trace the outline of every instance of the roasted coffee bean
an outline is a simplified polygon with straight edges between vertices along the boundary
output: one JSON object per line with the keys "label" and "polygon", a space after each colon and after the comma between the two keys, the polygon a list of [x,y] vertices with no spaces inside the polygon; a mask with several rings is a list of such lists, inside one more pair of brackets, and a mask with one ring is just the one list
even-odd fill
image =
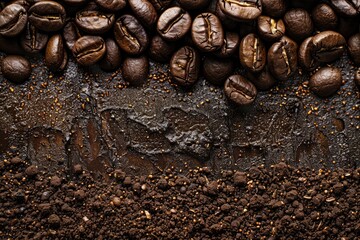
{"label": "roasted coffee bean", "polygon": [[191,33],[192,35],[192,39],[196,46],[202,51],[206,52],[210,52],[214,51],[218,49],[223,45],[224,39],[224,34],[222,26],[220,21],[217,16],[211,13],[202,13],[195,18],[193,22],[192,27]]}
{"label": "roasted coffee bean", "polygon": [[248,70],[252,72],[257,72],[261,71],[264,67],[266,63],[266,51],[265,46],[261,40],[258,36],[252,33],[244,37],[241,42],[239,48],[239,56],[241,65]]}
{"label": "roasted coffee bean", "polygon": [[16,55],[11,55],[4,57],[2,61],[1,66],[2,75],[7,79],[12,82],[20,84],[27,80],[30,77],[32,69],[29,61],[23,57]]}
{"label": "roasted coffee bean", "polygon": [[172,1],[173,0],[149,0],[158,12],[162,12],[169,6]]}
{"label": "roasted coffee bean", "polygon": [[352,59],[356,65],[360,65],[360,33],[357,33],[348,39],[348,48],[350,55]]}
{"label": "roasted coffee bean", "polygon": [[64,26],[66,17],[66,13],[64,7],[58,3],[53,1],[49,1],[45,0],[46,1],[41,1],[36,3],[30,8],[28,13],[29,15],[29,21],[37,28],[42,31],[49,32],[58,31]]}
{"label": "roasted coffee bean", "polygon": [[296,42],[285,36],[281,38],[281,40],[273,44],[270,48],[268,52],[268,59],[267,57],[269,69],[270,71],[276,79],[284,81],[294,74],[297,69],[297,49],[298,47]]}
{"label": "roasted coffee bean", "polygon": [[60,34],[56,34],[50,38],[47,44],[45,54],[45,65],[51,70],[49,71],[55,72],[59,70],[64,60],[64,57],[65,51],[62,37]]}
{"label": "roasted coffee bean", "polygon": [[337,26],[338,22],[338,18],[336,14],[332,8],[328,5],[324,3],[320,3],[322,4],[319,4],[313,9],[312,14],[312,18],[315,25],[317,29],[321,31],[328,30],[335,30]]}
{"label": "roasted coffee bean", "polygon": [[118,44],[122,50],[129,54],[134,55],[138,55],[144,52],[147,47],[149,43],[148,35],[143,27],[136,18],[130,15],[123,15],[115,21],[114,31],[115,39]]}
{"label": "roasted coffee bean", "polygon": [[245,106],[251,104],[256,98],[257,94],[257,90],[255,86],[249,81],[244,77],[240,75],[233,75],[229,77],[228,77],[225,83],[224,88],[225,93],[228,98],[235,103],[241,106]]}
{"label": "roasted coffee bean", "polygon": [[188,46],[184,46],[174,53],[170,62],[170,71],[172,75],[175,82],[180,85],[187,87],[193,85],[198,79],[199,75],[200,61],[200,57],[198,52],[193,48]]}
{"label": "roasted coffee bean", "polygon": [[278,41],[281,37],[285,35],[285,26],[282,20],[281,19],[277,20],[267,16],[260,16],[258,19],[258,25],[257,23],[259,36],[263,39],[271,42]]}
{"label": "roasted coffee bean", "polygon": [[7,5],[13,4],[17,4],[20,5],[26,9],[26,11],[28,11],[30,7],[33,2],[26,0],[12,0],[14,1],[9,1],[11,2]]}
{"label": "roasted coffee bean", "polygon": [[238,53],[238,49],[240,44],[240,39],[239,35],[235,32],[225,32],[224,41],[221,47],[218,51],[214,52],[214,55],[221,58],[226,58],[234,56]]}
{"label": "roasted coffee bean", "polygon": [[27,54],[28,53],[33,54],[38,53],[43,49],[44,49],[47,43],[48,39],[48,35],[42,32],[41,32],[37,29],[31,23],[27,23],[27,25],[21,36],[20,41],[21,46]]}
{"label": "roasted coffee bean", "polygon": [[299,48],[299,54],[298,59],[300,66],[304,69],[308,71],[312,71],[313,70],[319,66],[319,62],[312,56],[315,54],[315,47],[312,41],[313,37],[307,37],[302,43]]}
{"label": "roasted coffee bean", "polygon": [[234,69],[234,61],[231,59],[221,59],[209,56],[204,59],[202,67],[203,67],[203,74],[206,80],[215,85],[223,85],[226,79],[233,73]]}
{"label": "roasted coffee bean", "polygon": [[106,47],[105,42],[102,37],[98,36],[83,36],[76,41],[73,48],[73,54],[79,64],[83,66],[88,66],[94,64],[100,60],[105,54],[106,50]]}
{"label": "roasted coffee bean", "polygon": [[69,49],[70,50],[72,50],[75,43],[81,36],[80,32],[76,25],[73,21],[68,21],[63,30],[63,36],[65,44]]}
{"label": "roasted coffee bean", "polygon": [[342,83],[342,77],[341,73],[339,69],[334,67],[323,67],[318,70],[315,74],[311,76],[309,83],[310,88],[312,92],[321,97],[327,97],[332,95],[337,92],[340,88]]}
{"label": "roasted coffee bean", "polygon": [[312,41],[315,47],[314,54],[314,58],[318,61],[322,63],[325,63],[334,61],[340,57],[343,53],[345,49],[346,41],[344,37],[340,34],[336,32],[332,31],[325,31],[320,33],[319,33],[314,36]]}
{"label": "roasted coffee bean", "polygon": [[184,10],[179,7],[173,7],[164,11],[160,16],[157,23],[157,30],[160,35],[165,39],[170,41],[174,41],[179,39],[185,36],[186,33],[190,30],[192,21],[191,20],[191,16]]}
{"label": "roasted coffee bean", "polygon": [[260,0],[219,0],[220,6],[222,11],[229,16],[239,21],[248,20],[253,20],[260,16],[262,12],[262,5]]}
{"label": "roasted coffee bean", "polygon": [[148,54],[150,58],[158,62],[164,63],[168,63],[176,49],[176,44],[172,42],[167,42],[159,35],[155,35],[151,40]]}
{"label": "roasted coffee bean", "polygon": [[290,10],[285,14],[283,19],[286,27],[286,33],[291,37],[296,40],[302,41],[304,39],[308,37],[312,34],[313,30],[313,25],[312,20],[309,13],[306,10],[298,8],[299,9],[294,9]]}
{"label": "roasted coffee bean", "polygon": [[81,11],[76,14],[75,22],[78,27],[83,31],[90,34],[101,34],[105,33],[111,29],[115,21],[115,19],[114,14],[110,14],[97,11]]}
{"label": "roasted coffee bean", "polygon": [[116,43],[112,38],[109,38],[105,40],[106,51],[105,55],[101,61],[99,63],[100,68],[105,71],[111,71],[115,70],[119,68],[121,63],[121,54],[120,49]]}
{"label": "roasted coffee bean", "polygon": [[360,1],[358,0],[330,0],[330,1],[335,9],[336,11],[345,16],[352,17],[359,15],[360,11]]}
{"label": "roasted coffee bean", "polygon": [[359,67],[355,73],[354,80],[356,86],[357,84],[357,86],[360,90],[360,69]]}
{"label": "roasted coffee bean", "polygon": [[262,91],[266,91],[273,87],[276,83],[276,79],[274,78],[270,72],[269,68],[266,65],[265,67],[261,72],[257,73],[247,72],[247,78],[255,85],[258,90]]}
{"label": "roasted coffee bean", "polygon": [[126,7],[127,1],[125,0],[95,0],[95,1],[99,6],[107,11],[112,12],[116,12]]}
{"label": "roasted coffee bean", "polygon": [[2,35],[6,37],[12,37],[17,35],[25,28],[27,21],[28,16],[27,15],[26,9],[22,6],[18,4],[11,4],[7,6],[0,12],[0,35]]}
{"label": "roasted coffee bean", "polygon": [[275,18],[279,18],[283,16],[286,10],[286,1],[284,0],[261,0],[263,9],[263,13],[268,16]]}
{"label": "roasted coffee bean", "polygon": [[88,0],[63,0],[63,2],[69,6],[76,7],[81,6],[87,3]]}
{"label": "roasted coffee bean", "polygon": [[221,10],[220,3],[218,0],[215,7],[215,14],[220,20],[224,28],[228,29],[229,30],[234,30],[236,29],[238,25],[237,22],[232,19]]}
{"label": "roasted coffee bean", "polygon": [[181,7],[185,9],[190,11],[191,10],[198,10],[206,7],[212,1],[210,0],[177,0],[177,1]]}
{"label": "roasted coffee bean", "polygon": [[149,72],[149,62],[147,57],[145,56],[141,56],[137,57],[128,57],[124,60],[122,68],[122,73],[125,80],[130,83],[130,85],[136,86],[140,86],[147,81],[148,76]]}
{"label": "roasted coffee bean", "polygon": [[155,24],[157,20],[158,16],[157,12],[153,5],[147,0],[128,0],[129,4],[130,7],[133,12],[139,21],[148,28],[152,28]]}

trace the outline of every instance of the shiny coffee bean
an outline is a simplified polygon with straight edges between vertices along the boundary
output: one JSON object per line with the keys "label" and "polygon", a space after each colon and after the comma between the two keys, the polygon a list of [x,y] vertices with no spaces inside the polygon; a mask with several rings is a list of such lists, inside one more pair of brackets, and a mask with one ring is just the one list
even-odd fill
{"label": "shiny coffee bean", "polygon": [[65,49],[62,37],[60,34],[56,34],[50,38],[47,44],[45,54],[45,65],[53,72],[60,70],[60,66],[61,66],[64,60]]}
{"label": "shiny coffee bean", "polygon": [[345,16],[352,17],[359,15],[360,11],[360,1],[358,0],[330,0],[331,3],[336,11]]}
{"label": "shiny coffee bean", "polygon": [[349,53],[352,59],[356,65],[360,65],[360,33],[358,33],[352,36],[348,39],[348,47]]}
{"label": "shiny coffee bean", "polygon": [[320,3],[322,4],[319,4],[313,9],[312,14],[312,18],[315,25],[317,29],[321,31],[328,30],[335,30],[337,26],[338,22],[338,18],[336,14],[332,8],[328,5],[324,3]]}
{"label": "shiny coffee bean", "polygon": [[158,12],[162,12],[169,6],[172,1],[173,0],[149,0],[151,3],[155,8]]}
{"label": "shiny coffee bean", "polygon": [[239,35],[235,32],[225,32],[224,41],[220,49],[215,52],[214,53],[215,56],[222,58],[226,58],[231,57],[238,53],[238,49],[240,44],[240,39]]}
{"label": "shiny coffee bean", "polygon": [[176,83],[182,86],[188,87],[194,84],[198,80],[200,68],[200,56],[198,52],[190,46],[185,46],[181,48],[176,52],[175,52],[171,59],[170,64],[170,71],[173,78]]}
{"label": "shiny coffee bean", "polygon": [[236,29],[238,25],[236,21],[232,19],[222,11],[220,6],[220,2],[219,1],[216,3],[215,10],[215,14],[220,20],[224,28],[230,30],[234,30]]}
{"label": "shiny coffee bean", "polygon": [[105,42],[102,37],[98,36],[84,36],[80,38],[75,42],[75,43],[72,51],[75,58],[78,63],[83,66],[89,66],[96,63],[97,62],[104,56],[106,51],[106,47]]}
{"label": "shiny coffee bean", "polygon": [[225,93],[228,98],[235,103],[241,106],[245,106],[250,104],[253,103],[256,98],[257,94],[257,90],[255,86],[248,80],[244,77],[240,75],[233,75],[229,77],[228,77],[225,83],[224,88]]}
{"label": "shiny coffee bean", "polygon": [[286,27],[286,33],[291,37],[296,40],[302,41],[304,39],[312,35],[313,29],[313,25],[312,20],[309,13],[306,10],[299,8],[290,10],[285,14],[283,19]]}
{"label": "shiny coffee bean", "polygon": [[313,37],[307,37],[302,43],[299,48],[299,54],[298,59],[300,66],[304,69],[308,71],[311,71],[317,68],[320,64],[313,56],[315,52],[315,47],[312,41]]}
{"label": "shiny coffee bean", "polygon": [[286,10],[286,1],[284,0],[261,0],[262,4],[263,10],[264,15],[271,16],[269,17],[275,18],[279,18],[283,16]]}
{"label": "shiny coffee bean", "polygon": [[148,35],[143,27],[136,18],[130,15],[124,15],[116,20],[114,27],[114,31],[115,39],[118,44],[122,50],[129,54],[134,55],[138,55],[144,52],[147,47],[149,43]]}
{"label": "shiny coffee bean", "polygon": [[258,36],[252,33],[244,37],[241,42],[239,48],[239,57],[241,65],[248,70],[252,72],[258,72],[262,70],[265,66],[266,62],[266,51],[265,46],[261,40]]}
{"label": "shiny coffee bean", "polygon": [[323,67],[318,70],[315,74],[311,76],[309,83],[310,88],[312,92],[321,97],[327,97],[332,95],[337,92],[340,88],[342,83],[342,77],[341,73],[339,69],[334,67]]}
{"label": "shiny coffee bean", "polygon": [[257,23],[259,36],[263,39],[271,42],[278,41],[281,37],[285,35],[285,27],[284,23],[281,19],[277,20],[267,16],[260,16],[258,19],[258,25]]}
{"label": "shiny coffee bean", "polygon": [[31,23],[37,28],[42,31],[49,32],[58,31],[64,26],[66,17],[66,13],[64,7],[58,3],[53,1],[49,1],[45,0],[46,1],[41,1],[36,3],[30,8],[28,13],[29,17],[28,18]]}
{"label": "shiny coffee bean", "polygon": [[234,61],[231,59],[221,59],[209,56],[204,59],[202,66],[203,68],[203,74],[206,80],[215,85],[223,85],[226,79],[233,73],[234,69]]}
{"label": "shiny coffee bean", "polygon": [[63,36],[65,44],[68,48],[70,50],[72,50],[75,43],[81,36],[79,29],[73,21],[68,21],[66,25],[64,26],[63,31]]}
{"label": "shiny coffee bean", "polygon": [[155,24],[158,18],[158,15],[156,10],[152,4],[147,0],[128,0],[130,8],[139,21],[148,28],[152,28]]}
{"label": "shiny coffee bean", "polygon": [[18,4],[11,4],[7,6],[0,12],[0,35],[2,35],[6,37],[12,37],[18,35],[25,27],[27,22],[27,18],[28,18],[26,9],[22,6]]}
{"label": "shiny coffee bean", "polygon": [[127,1],[125,0],[95,0],[95,1],[99,6],[107,11],[112,12],[116,12],[126,7]]}
{"label": "shiny coffee bean", "polygon": [[260,0],[219,0],[220,6],[222,11],[227,15],[234,19],[239,20],[237,21],[249,20],[253,20],[260,16],[262,12],[262,5]]}
{"label": "shiny coffee bean", "polygon": [[69,6],[76,7],[84,5],[89,0],[63,0],[63,2]]}
{"label": "shiny coffee bean", "polygon": [[332,31],[325,31],[320,33],[319,33],[314,36],[312,41],[315,47],[314,53],[313,57],[318,61],[322,63],[325,63],[334,61],[340,57],[343,53],[345,49],[346,41],[344,37],[340,34],[336,32]]}
{"label": "shiny coffee bean", "polygon": [[32,3],[33,2],[31,2],[27,0],[12,0],[14,1],[10,1],[8,5],[12,4],[16,4],[20,5],[26,9],[26,11],[28,11]]}
{"label": "shiny coffee bean", "polygon": [[191,10],[198,10],[206,7],[212,1],[210,0],[177,0],[177,1],[181,7],[185,9],[190,11]]}
{"label": "shiny coffee bean", "polygon": [[120,49],[116,43],[112,38],[109,38],[105,40],[106,51],[105,55],[99,63],[100,68],[105,71],[113,71],[119,68],[121,64],[121,54]]}
{"label": "shiny coffee bean", "polygon": [[24,50],[26,52],[32,54],[38,53],[43,49],[44,49],[47,43],[48,39],[48,35],[42,32],[41,32],[37,29],[30,23],[28,23],[26,27],[21,36],[20,41],[21,46]]}
{"label": "shiny coffee bean", "polygon": [[149,62],[147,57],[145,56],[141,56],[137,57],[128,57],[124,60],[122,68],[122,73],[125,80],[130,83],[130,85],[136,86],[140,86],[147,81],[148,76],[149,72]]}
{"label": "shiny coffee bean", "polygon": [[355,73],[354,80],[356,86],[360,89],[360,69],[359,67]]}
{"label": "shiny coffee bean", "polygon": [[163,39],[160,35],[155,35],[151,40],[148,54],[150,58],[154,60],[155,61],[163,63],[168,63],[176,49],[176,44],[172,42],[168,42]]}
{"label": "shiny coffee bean", "polygon": [[197,16],[194,20],[192,26],[191,32],[192,36],[192,40],[199,49],[204,52],[212,52],[218,49],[223,45],[224,39],[224,34],[222,26],[220,21],[218,17],[211,13],[202,13]]}
{"label": "shiny coffee bean", "polygon": [[23,57],[16,55],[9,55],[5,57],[4,57],[1,63],[1,67],[2,75],[7,79],[12,82],[19,84],[25,82],[30,77],[32,69],[29,61]]}
{"label": "shiny coffee bean", "polygon": [[262,91],[266,91],[270,89],[276,84],[276,80],[272,75],[270,72],[269,68],[266,66],[265,67],[262,71],[258,73],[253,73],[249,72],[248,71],[246,75],[249,80],[255,85],[258,90]]}
{"label": "shiny coffee bean", "polygon": [[269,69],[272,74],[276,79],[284,81],[293,75],[297,69],[297,49],[298,47],[296,43],[288,37],[284,36],[281,40],[273,44],[270,48],[268,52],[268,59],[267,57]]}
{"label": "shiny coffee bean", "polygon": [[186,33],[190,30],[192,21],[190,15],[184,10],[179,7],[173,7],[164,11],[160,16],[157,23],[157,30],[160,35],[165,39],[171,41],[175,41],[185,36]]}
{"label": "shiny coffee bean", "polygon": [[115,21],[115,19],[114,14],[110,14],[97,11],[81,11],[76,14],[75,22],[78,27],[83,31],[90,34],[101,34],[105,33],[111,29]]}

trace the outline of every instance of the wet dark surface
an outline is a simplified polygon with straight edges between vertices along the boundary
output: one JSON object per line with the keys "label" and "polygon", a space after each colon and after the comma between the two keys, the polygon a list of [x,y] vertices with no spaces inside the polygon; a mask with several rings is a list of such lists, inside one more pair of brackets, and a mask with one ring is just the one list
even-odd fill
{"label": "wet dark surface", "polygon": [[172,85],[167,66],[151,64],[151,74],[146,84],[140,88],[127,87],[119,72],[113,73],[105,73],[94,67],[88,69],[80,68],[71,60],[63,75],[54,75],[48,72],[41,59],[31,59],[34,66],[31,80],[22,85],[12,85],[0,75],[0,154],[5,155],[16,152],[39,166],[54,169],[81,163],[89,169],[105,173],[108,167],[120,167],[132,174],[146,174],[161,171],[169,166],[208,166],[217,171],[224,168],[247,169],[255,164],[269,166],[282,160],[297,167],[321,168],[332,168],[336,167],[351,168],[359,167],[360,145],[360,126],[359,115],[360,95],[353,81],[355,70],[345,57],[333,65],[342,68],[344,83],[337,95],[326,99],[320,99],[309,92],[306,82],[308,75],[299,76],[279,84],[269,92],[262,92],[251,107],[241,109],[229,103],[225,97],[221,88],[216,87],[201,79],[190,92]]}

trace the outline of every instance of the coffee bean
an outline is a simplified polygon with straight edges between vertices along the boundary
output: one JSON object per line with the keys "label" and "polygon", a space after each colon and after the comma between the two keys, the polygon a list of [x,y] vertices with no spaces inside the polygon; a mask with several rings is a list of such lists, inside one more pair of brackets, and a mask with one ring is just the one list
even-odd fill
{"label": "coffee bean", "polygon": [[169,6],[172,1],[173,0],[149,0],[158,12],[162,12]]}
{"label": "coffee bean", "polygon": [[338,22],[338,18],[336,14],[332,8],[328,5],[324,3],[320,3],[322,4],[319,4],[313,9],[312,14],[312,18],[317,29],[321,31],[328,30],[335,30],[337,26]]}
{"label": "coffee bean", "polygon": [[240,75],[233,75],[229,77],[228,77],[225,83],[224,88],[225,93],[228,98],[235,103],[241,106],[245,106],[251,104],[256,98],[257,94],[257,90],[255,86],[249,81],[244,77]]}
{"label": "coffee bean", "polygon": [[191,10],[198,10],[206,7],[212,1],[208,0],[177,0],[177,1],[181,7],[185,9],[190,11]]}
{"label": "coffee bean", "polygon": [[76,14],[75,22],[78,27],[83,31],[90,34],[101,34],[105,33],[111,29],[115,21],[115,19],[114,14],[110,14],[97,11],[81,11]]}
{"label": "coffee bean", "polygon": [[352,17],[359,15],[360,11],[360,1],[358,0],[330,0],[331,4],[332,4],[336,11],[345,16]]}
{"label": "coffee bean", "polygon": [[269,66],[265,66],[265,67],[261,72],[257,73],[247,72],[247,75],[246,75],[251,82],[255,85],[258,90],[262,91],[266,91],[273,87],[276,83],[276,79],[272,76],[268,67]]}
{"label": "coffee bean", "polygon": [[340,89],[342,82],[342,77],[341,73],[339,69],[334,67],[323,67],[318,70],[315,74],[311,76],[309,83],[310,89],[317,95],[321,97],[327,97],[332,95]]}
{"label": "coffee bean", "polygon": [[226,79],[231,75],[234,70],[234,61],[231,59],[221,59],[209,56],[208,55],[203,62],[203,74],[206,80],[215,85],[223,85]]}
{"label": "coffee bean", "polygon": [[279,80],[286,80],[296,72],[297,68],[297,46],[296,42],[285,36],[281,38],[281,40],[273,44],[270,48],[268,52],[268,59],[267,57],[269,69],[275,78]]}
{"label": "coffee bean", "polygon": [[122,68],[122,72],[124,79],[134,86],[139,86],[146,82],[149,72],[149,62],[147,57],[145,56],[140,56],[138,57],[128,57],[124,60]]}
{"label": "coffee bean", "polygon": [[345,49],[346,41],[344,37],[340,34],[336,32],[332,31],[326,31],[319,33],[314,36],[312,41],[314,46],[315,46],[314,54],[314,58],[318,61],[322,63],[325,63],[334,61],[340,57],[343,53]]}
{"label": "coffee bean", "polygon": [[48,35],[42,32],[41,32],[37,29],[32,24],[28,22],[26,27],[20,38],[20,43],[25,52],[32,54],[38,53],[43,49],[44,49],[47,43],[48,39]]}
{"label": "coffee bean", "polygon": [[263,39],[271,42],[278,41],[281,37],[285,35],[285,27],[284,23],[281,19],[277,20],[267,16],[260,16],[258,19],[258,25],[257,23],[259,36]]}
{"label": "coffee bean", "polygon": [[63,36],[65,44],[68,48],[70,50],[72,50],[75,43],[81,36],[80,32],[76,25],[73,21],[68,21],[63,30]]}
{"label": "coffee bean", "polygon": [[56,34],[50,38],[47,44],[45,54],[45,64],[50,70],[54,72],[58,71],[64,60],[64,57],[65,51],[62,37],[60,34]]}
{"label": "coffee bean", "polygon": [[313,37],[307,37],[302,43],[299,48],[299,54],[298,58],[300,66],[304,69],[308,71],[312,71],[313,70],[319,66],[319,62],[312,56],[315,54],[315,47],[312,41]]}
{"label": "coffee bean", "polygon": [[172,42],[167,42],[159,35],[155,35],[151,40],[148,54],[150,58],[158,62],[164,63],[170,61],[171,57],[176,49],[176,44]]}
{"label": "coffee bean", "polygon": [[239,57],[241,65],[248,70],[252,72],[257,72],[261,71],[264,67],[266,63],[266,50],[264,45],[260,38],[256,35],[252,33],[244,37],[241,42],[239,48]]}
{"label": "coffee bean", "polygon": [[70,6],[75,7],[81,6],[85,4],[87,1],[88,0],[63,0],[64,3]]}
{"label": "coffee bean", "polygon": [[7,6],[0,12],[0,35],[2,35],[6,37],[12,37],[17,35],[25,28],[28,16],[27,15],[26,9],[22,6],[18,4],[11,4]]}
{"label": "coffee bean", "polygon": [[75,58],[78,63],[83,66],[88,66],[94,64],[100,60],[104,55],[106,51],[106,47],[105,42],[102,37],[96,36],[83,36],[76,41],[72,50]]}
{"label": "coffee bean", "polygon": [[356,65],[360,65],[360,33],[358,33],[352,36],[348,39],[348,48],[350,55],[352,59]]}
{"label": "coffee bean", "polygon": [[49,1],[45,0],[45,1],[36,2],[29,10],[28,15],[29,13],[29,20],[34,26],[40,30],[47,32],[51,32],[60,30],[64,26],[65,22],[66,14],[64,7],[58,3],[53,1]]}
{"label": "coffee bean", "polygon": [[215,7],[215,14],[220,20],[224,28],[234,31],[238,26],[237,22],[232,19],[221,10],[220,3],[218,0]]}
{"label": "coffee bean", "polygon": [[129,4],[130,7],[133,12],[139,21],[148,28],[152,28],[155,24],[157,20],[158,16],[156,10],[152,4],[147,0],[128,0]]}
{"label": "coffee bean", "polygon": [[9,4],[9,5],[12,4],[16,4],[20,5],[26,9],[26,11],[28,11],[31,5],[32,3],[33,5],[33,2],[26,0],[12,0],[14,1],[10,1]]}
{"label": "coffee bean", "polygon": [[148,45],[149,41],[147,33],[143,27],[136,18],[130,15],[123,15],[115,21],[114,31],[115,39],[118,44],[122,50],[129,54],[134,55],[138,55],[144,52]]}
{"label": "coffee bean", "polygon": [[240,44],[240,39],[239,35],[235,32],[225,32],[224,41],[221,47],[218,51],[214,52],[214,55],[218,57],[223,58],[231,57],[238,53],[238,49]]}
{"label": "coffee bean", "polygon": [[197,51],[191,47],[187,46],[184,46],[174,53],[170,62],[170,71],[173,77],[175,82],[180,85],[185,87],[193,85],[198,79],[199,75],[200,61],[200,57]]}
{"label": "coffee bean", "polygon": [[125,0],[95,0],[95,1],[99,6],[107,11],[112,12],[116,12],[126,7],[127,1]]}
{"label": "coffee bean", "polygon": [[16,55],[9,55],[5,57],[4,57],[2,61],[1,66],[2,75],[7,79],[12,82],[19,84],[24,82],[30,77],[32,69],[29,61],[23,57]]}
{"label": "coffee bean", "polygon": [[304,39],[308,37],[312,34],[313,30],[313,25],[312,20],[309,13],[306,10],[299,8],[290,10],[285,14],[283,19],[286,27],[286,33],[291,37],[296,40],[302,41]]}
{"label": "coffee bean", "polygon": [[239,21],[249,20],[253,20],[260,16],[262,12],[262,5],[260,0],[219,0],[220,6],[222,11],[227,15]]}
{"label": "coffee bean", "polygon": [[184,37],[186,33],[190,30],[192,21],[191,20],[191,16],[184,10],[178,7],[173,7],[164,11],[160,16],[157,23],[157,30],[160,35],[165,39],[171,41],[179,40],[180,38]]}
{"label": "coffee bean", "polygon": [[263,13],[266,15],[274,18],[278,18],[283,16],[286,10],[286,4],[285,0],[261,0],[263,9]]}
{"label": "coffee bean", "polygon": [[101,61],[99,63],[100,68],[105,71],[111,71],[115,70],[119,68],[121,63],[121,54],[120,49],[116,43],[112,38],[109,38],[105,40],[106,51],[105,55]]}
{"label": "coffee bean", "polygon": [[223,45],[224,39],[224,34],[222,26],[220,21],[217,16],[211,13],[202,13],[195,18],[193,22],[192,27],[191,33],[192,35],[192,39],[196,46],[202,51],[206,52],[210,52],[214,51],[218,49]]}
{"label": "coffee bean", "polygon": [[358,88],[360,89],[360,69],[359,67],[355,73],[354,81]]}

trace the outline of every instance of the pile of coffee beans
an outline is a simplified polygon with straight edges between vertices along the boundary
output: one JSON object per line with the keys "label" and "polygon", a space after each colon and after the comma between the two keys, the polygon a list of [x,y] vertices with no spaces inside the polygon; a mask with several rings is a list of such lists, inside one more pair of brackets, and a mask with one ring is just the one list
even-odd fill
{"label": "pile of coffee beans", "polygon": [[[45,64],[50,71],[55,72],[63,71],[66,67],[69,57],[73,57],[80,66],[88,66],[97,64],[105,71],[114,71],[121,68],[124,79],[133,85],[141,85],[147,78],[149,71],[149,62],[148,57],[157,62],[168,63],[174,82],[186,88],[191,87],[202,75],[212,84],[224,86],[225,95],[235,103],[241,105],[249,105],[255,100],[258,90],[262,91],[270,89],[278,81],[287,81],[299,70],[311,73],[309,84],[311,90],[319,96],[326,97],[336,93],[342,83],[341,70],[327,65],[341,57],[347,50],[355,65],[360,65],[360,2],[356,0],[230,0],[103,0],[13,0],[6,4],[2,3],[0,15],[0,50],[11,55],[4,57],[1,66],[3,77],[17,83],[25,81],[31,73],[31,66],[27,60],[19,55],[36,54],[43,51]],[[243,75],[233,74],[238,62],[245,71]],[[354,81],[359,87],[359,70],[355,75]]]}

